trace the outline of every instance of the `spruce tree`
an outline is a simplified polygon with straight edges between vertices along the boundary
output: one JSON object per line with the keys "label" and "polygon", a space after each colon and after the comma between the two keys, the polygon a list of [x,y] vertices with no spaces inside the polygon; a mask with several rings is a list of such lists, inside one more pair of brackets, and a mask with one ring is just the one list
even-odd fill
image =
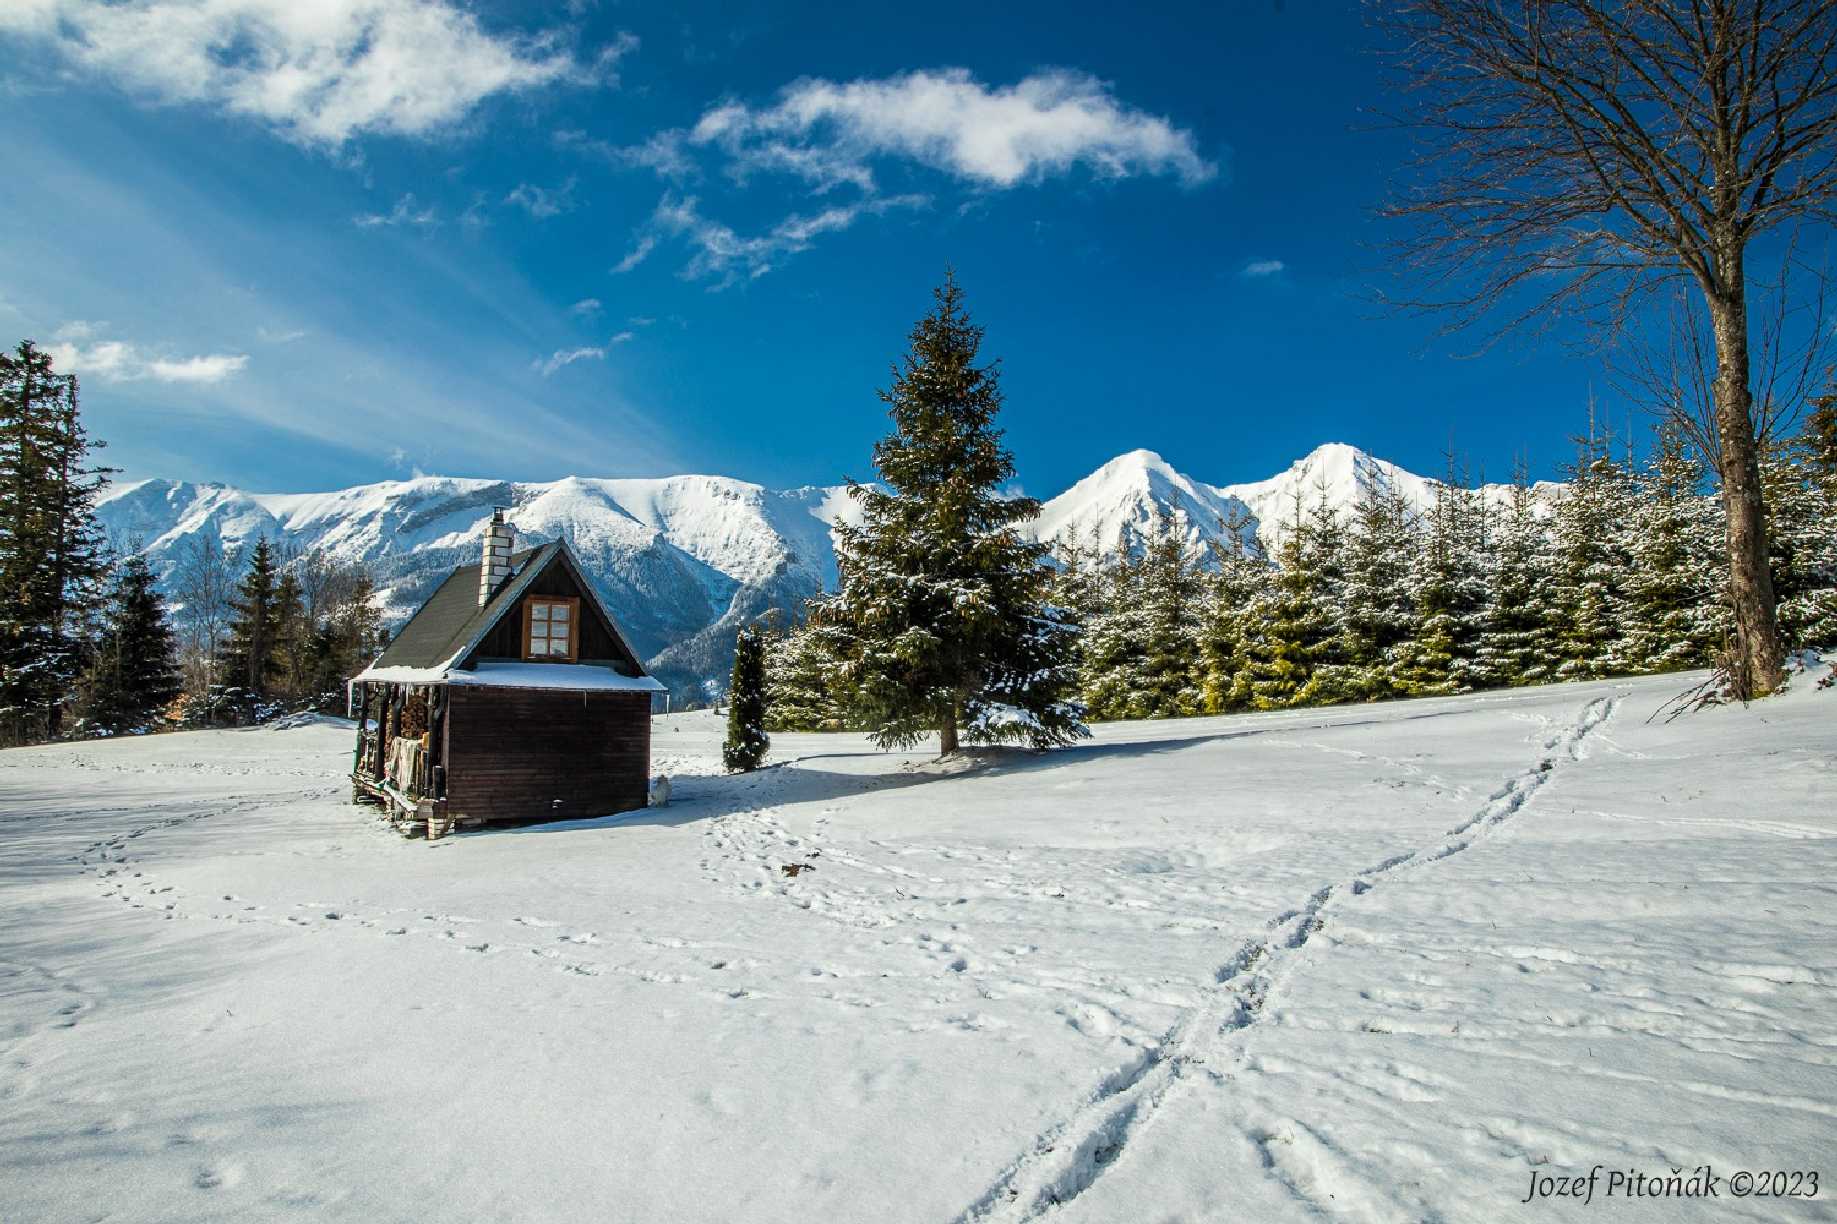
{"label": "spruce tree", "polygon": [[179,694],[181,685],[176,639],[167,619],[165,604],[156,587],[156,579],[144,558],[135,554],[121,565],[109,601],[105,629],[88,682],[83,714],[86,729],[114,734],[149,729]]}
{"label": "spruce tree", "polygon": [[81,422],[77,378],[55,373],[50,356],[28,341],[0,357],[0,716],[9,742],[56,736],[88,660],[96,613],[102,603],[107,566],[94,506],[109,469],[91,466],[91,453],[102,445],[91,441]]}
{"label": "spruce tree", "polygon": [[1080,695],[1091,717],[1104,720],[1151,717],[1148,676],[1149,625],[1143,594],[1146,580],[1144,559],[1138,555],[1123,554],[1095,574],[1090,582],[1092,609],[1085,614],[1078,655]]}
{"label": "spruce tree", "polygon": [[1625,589],[1631,567],[1629,530],[1634,499],[1627,471],[1611,456],[1611,439],[1592,434],[1578,440],[1578,455],[1552,517],[1552,588],[1555,602],[1558,662],[1554,680],[1588,679],[1629,670],[1623,633],[1627,622]]}
{"label": "spruce tree", "polygon": [[1705,467],[1690,451],[1681,430],[1669,421],[1661,427],[1638,488],[1630,546],[1631,565],[1626,584],[1626,661],[1636,671],[1659,672],[1708,665],[1716,645],[1726,631],[1726,619],[1722,614],[1722,567],[1726,559],[1718,504],[1704,494]]}
{"label": "spruce tree", "polygon": [[1822,405],[1808,419],[1805,431],[1790,443],[1769,446],[1763,451],[1762,474],[1769,531],[1770,560],[1783,634],[1790,648],[1820,648],[1837,643],[1837,488],[1828,466],[1832,460],[1828,408]]}
{"label": "spruce tree", "polygon": [[277,653],[282,617],[280,601],[281,580],[273,547],[265,537],[258,539],[250,551],[247,570],[238,585],[236,598],[231,602],[232,616],[229,631],[227,681],[243,690],[249,700],[267,697],[282,671]]}
{"label": "spruce tree", "polygon": [[1485,513],[1479,494],[1456,471],[1451,457],[1447,477],[1437,485],[1433,503],[1424,526],[1412,579],[1417,627],[1414,637],[1402,647],[1398,676],[1405,690],[1418,696],[1466,692],[1483,683],[1478,663],[1480,636],[1484,626],[1487,596],[1484,579]]}
{"label": "spruce tree", "polygon": [[1413,560],[1418,550],[1416,516],[1406,497],[1387,478],[1362,478],[1347,540],[1340,649],[1349,673],[1348,695],[1371,700],[1401,695],[1407,690],[1399,675],[1400,651],[1416,632],[1416,614],[1411,582]]}
{"label": "spruce tree", "polygon": [[1245,662],[1248,616],[1270,580],[1270,564],[1255,531],[1256,523],[1247,511],[1236,511],[1221,523],[1221,541],[1213,545],[1213,565],[1205,583],[1200,629],[1200,655],[1203,672],[1202,697],[1204,712],[1215,714],[1239,708],[1241,700],[1235,679]]}
{"label": "spruce tree", "polygon": [[1485,612],[1475,649],[1477,682],[1486,687],[1501,687],[1544,683],[1551,679],[1556,666],[1554,612],[1551,600],[1551,570],[1548,531],[1542,517],[1539,497],[1522,462],[1514,473],[1510,496],[1500,514],[1487,559]]}
{"label": "spruce tree", "polygon": [[1188,553],[1184,522],[1160,510],[1142,554],[1140,599],[1143,625],[1141,692],[1142,716],[1159,718],[1199,714],[1203,704],[1201,659],[1199,647],[1202,578],[1195,560]]}
{"label": "spruce tree", "polygon": [[1304,511],[1301,493],[1297,489],[1277,548],[1275,573],[1252,602],[1245,617],[1242,650],[1236,662],[1231,699],[1233,705],[1260,710],[1313,704],[1322,692],[1315,673],[1317,665],[1326,656],[1336,634],[1336,618],[1330,605],[1332,568],[1339,560],[1317,546],[1309,515]]}
{"label": "spruce tree", "polygon": [[960,737],[991,741],[1022,740],[1042,749],[1087,734],[1074,701],[1076,625],[1048,600],[1051,573],[1044,546],[1024,539],[1019,529],[1039,513],[1036,500],[1000,496],[1015,467],[994,423],[1002,403],[996,365],[976,365],[983,332],[969,320],[955,277],[947,277],[932,311],[913,328],[908,352],[881,398],[888,406],[894,431],[875,446],[875,464],[886,487],[851,484],[862,522],[836,528],[840,587],[834,610],[853,638],[842,652],[846,682],[876,744],[907,747],[935,728],[943,754],[956,751]]}
{"label": "spruce tree", "polygon": [[837,731],[848,725],[846,705],[838,689],[835,660],[825,646],[821,623],[821,601],[810,601],[805,623],[769,634],[765,642],[766,731]]}
{"label": "spruce tree", "polygon": [[770,742],[765,725],[767,720],[764,634],[758,625],[748,625],[738,634],[728,696],[729,702],[727,735],[723,748],[723,762],[729,771],[749,771],[758,768],[768,751]]}

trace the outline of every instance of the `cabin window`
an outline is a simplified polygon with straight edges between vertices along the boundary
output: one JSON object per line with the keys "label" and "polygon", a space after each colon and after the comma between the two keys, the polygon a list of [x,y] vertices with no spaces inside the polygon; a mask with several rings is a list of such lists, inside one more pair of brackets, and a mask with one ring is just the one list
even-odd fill
{"label": "cabin window", "polygon": [[525,659],[572,661],[578,657],[578,599],[531,597],[524,604]]}

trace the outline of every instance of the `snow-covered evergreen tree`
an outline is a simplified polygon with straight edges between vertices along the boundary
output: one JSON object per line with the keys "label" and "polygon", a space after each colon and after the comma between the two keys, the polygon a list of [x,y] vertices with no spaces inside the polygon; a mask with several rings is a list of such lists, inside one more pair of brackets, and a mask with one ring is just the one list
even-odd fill
{"label": "snow-covered evergreen tree", "polygon": [[1837,409],[1827,400],[1818,402],[1799,437],[1784,445],[1770,446],[1762,455],[1762,479],[1769,526],[1770,560],[1782,631],[1791,648],[1818,648],[1837,645],[1837,471]]}
{"label": "snow-covered evergreen tree", "polygon": [[1451,457],[1447,477],[1436,486],[1434,500],[1424,522],[1411,580],[1416,616],[1416,631],[1401,649],[1396,676],[1406,692],[1421,695],[1467,692],[1485,682],[1479,664],[1481,635],[1486,625],[1488,596],[1485,575],[1487,536],[1486,510],[1479,495],[1456,470]]}
{"label": "snow-covered evergreen tree", "polygon": [[1704,493],[1705,468],[1675,424],[1662,424],[1638,485],[1630,533],[1629,568],[1626,581],[1625,661],[1634,670],[1656,672],[1706,666],[1727,628],[1722,572],[1727,562],[1719,500]]}
{"label": "snow-covered evergreen tree", "polygon": [[1347,696],[1371,700],[1401,695],[1407,691],[1399,675],[1400,651],[1416,631],[1416,612],[1411,581],[1414,559],[1419,548],[1416,514],[1402,492],[1386,480],[1362,477],[1347,536],[1344,589],[1341,613],[1341,654],[1349,672]]}
{"label": "snow-covered evergreen tree", "polygon": [[957,750],[960,730],[971,739],[1026,742],[1041,749],[1086,734],[1075,694],[1075,624],[1047,598],[1051,575],[1043,546],[1025,539],[1018,528],[1038,514],[1037,501],[999,495],[1015,471],[994,422],[1002,403],[996,367],[976,365],[983,332],[969,320],[955,277],[947,277],[932,312],[916,325],[892,387],[881,393],[895,427],[875,448],[875,463],[887,488],[852,485],[862,522],[837,526],[838,593],[833,611],[851,636],[841,663],[848,686],[877,744],[906,746],[936,728],[942,754]]}
{"label": "snow-covered evergreen tree", "polygon": [[813,603],[804,623],[769,635],[766,644],[766,730],[771,731],[834,731],[848,726],[846,704],[838,686],[838,664],[825,644],[820,621],[822,614],[820,605]]}
{"label": "snow-covered evergreen tree", "polygon": [[1184,522],[1163,512],[1157,515],[1151,536],[1144,547],[1140,568],[1140,596],[1143,627],[1141,717],[1190,716],[1203,709],[1202,675],[1199,645],[1202,583],[1200,568],[1188,551]]}
{"label": "snow-covered evergreen tree", "polygon": [[767,713],[764,634],[755,623],[741,629],[736,640],[735,657],[728,694],[729,703],[727,733],[723,748],[723,761],[728,771],[749,771],[757,768],[768,752],[770,741],[766,729]]}
{"label": "snow-covered evergreen tree", "polygon": [[1243,648],[1233,681],[1232,704],[1260,710],[1312,704],[1331,698],[1316,675],[1317,665],[1330,658],[1338,631],[1335,611],[1336,577],[1342,560],[1335,554],[1338,539],[1331,533],[1317,537],[1318,521],[1304,509],[1300,490],[1296,491],[1278,548],[1275,574],[1251,604],[1244,620]]}
{"label": "snow-covered evergreen tree", "polygon": [[1631,566],[1630,532],[1636,498],[1628,472],[1611,456],[1611,438],[1592,435],[1578,440],[1578,456],[1552,518],[1552,588],[1556,613],[1558,665],[1553,679],[1583,679],[1623,673],[1631,669],[1623,633],[1627,620],[1626,586]]}
{"label": "snow-covered evergreen tree", "polygon": [[283,614],[280,602],[281,579],[274,547],[262,536],[250,550],[247,570],[239,583],[236,598],[231,602],[232,614],[229,630],[228,666],[225,671],[226,684],[241,689],[251,700],[267,696],[281,672],[278,650]]}
{"label": "snow-covered evergreen tree", "polygon": [[1213,547],[1211,569],[1205,578],[1199,629],[1203,710],[1215,714],[1238,708],[1237,674],[1246,661],[1247,619],[1271,578],[1271,567],[1256,533],[1254,518],[1241,511],[1221,524],[1225,542]]}
{"label": "snow-covered evergreen tree", "polygon": [[55,373],[50,356],[28,341],[11,353],[0,353],[0,737],[11,743],[57,736],[88,659],[96,613],[102,603],[107,566],[93,509],[107,472],[90,464],[94,444],[81,423],[77,378]]}
{"label": "snow-covered evergreen tree", "polygon": [[164,602],[156,588],[156,579],[143,557],[134,554],[121,564],[108,603],[104,630],[85,688],[82,714],[85,731],[111,733],[149,729],[177,696],[181,687],[176,638],[168,623]]}
{"label": "snow-covered evergreen tree", "polygon": [[1522,463],[1515,472],[1509,499],[1498,515],[1487,554],[1484,579],[1487,590],[1482,624],[1475,647],[1475,680],[1481,687],[1500,687],[1548,682],[1557,666],[1555,614],[1552,598],[1549,529],[1543,516],[1539,498]]}

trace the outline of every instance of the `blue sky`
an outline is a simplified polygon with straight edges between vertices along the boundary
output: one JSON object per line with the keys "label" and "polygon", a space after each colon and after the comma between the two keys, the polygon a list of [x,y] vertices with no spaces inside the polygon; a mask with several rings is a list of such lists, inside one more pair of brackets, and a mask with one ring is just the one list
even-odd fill
{"label": "blue sky", "polygon": [[1477,337],[1440,338],[1438,321],[1384,313],[1369,295],[1390,282],[1374,216],[1408,151],[1368,110],[1385,101],[1372,42],[1356,6],[1292,0],[1145,11],[1098,5],[566,4],[453,7],[438,0],[134,0],[20,0],[0,16],[0,58],[13,172],[0,178],[0,335],[37,338],[83,375],[88,420],[127,474],[224,481],[260,490],[315,490],[424,472],[518,478],[712,471],[781,486],[870,477],[869,448],[887,424],[875,394],[947,263],[954,266],[1005,370],[1006,425],[1027,492],[1050,496],[1118,452],[1148,446],[1197,478],[1220,483],[1268,476],[1323,441],[1349,441],[1424,473],[1439,472],[1448,443],[1495,478],[1522,452],[1538,476],[1555,476],[1603,370],[1548,335],[1471,357]]}

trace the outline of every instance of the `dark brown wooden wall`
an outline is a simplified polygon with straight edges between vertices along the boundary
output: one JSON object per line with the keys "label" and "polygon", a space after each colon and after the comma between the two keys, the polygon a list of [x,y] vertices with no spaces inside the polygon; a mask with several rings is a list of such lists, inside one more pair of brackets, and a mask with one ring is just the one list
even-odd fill
{"label": "dark brown wooden wall", "polygon": [[[581,661],[615,661],[623,665],[626,659],[609,631],[590,607],[590,602],[560,561],[556,558],[532,583],[524,595],[575,597],[582,599],[580,635],[577,657]],[[473,659],[521,659],[523,655],[523,613],[520,599],[518,606],[504,616],[473,653]]]}
{"label": "dark brown wooden wall", "polygon": [[647,802],[651,726],[649,694],[512,689],[455,685],[450,690],[447,773],[447,808],[454,817],[488,820],[572,819],[643,808]]}

